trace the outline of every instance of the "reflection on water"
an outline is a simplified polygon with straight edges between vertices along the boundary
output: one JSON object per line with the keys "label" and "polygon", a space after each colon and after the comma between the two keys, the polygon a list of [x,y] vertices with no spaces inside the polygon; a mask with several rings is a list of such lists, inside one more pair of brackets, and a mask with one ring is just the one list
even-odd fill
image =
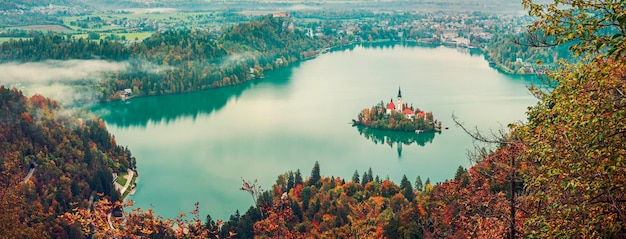
{"label": "reflection on water", "polygon": [[[91,110],[104,119],[107,124],[123,127],[137,126],[144,127],[151,121],[155,123],[164,122],[168,123],[182,117],[191,117],[195,119],[201,114],[210,114],[218,111],[224,107],[229,100],[239,98],[243,92],[251,88],[260,81],[252,81],[243,84],[225,88],[213,89],[189,93],[135,98],[124,101],[116,101],[92,106]],[[283,86],[288,84],[293,67],[280,69],[280,74],[273,73],[272,75],[278,75],[270,83],[274,86]],[[294,66],[298,66],[297,62]]]}
{"label": "reflection on water", "polygon": [[418,134],[413,132],[395,131],[373,129],[368,127],[360,126],[354,126],[358,129],[359,134],[370,140],[376,144],[386,144],[392,147],[396,146],[398,155],[398,159],[402,157],[402,145],[408,145],[416,144],[422,147],[428,143],[432,143],[435,136],[435,134],[440,134],[440,132],[423,132]]}
{"label": "reflection on water", "polygon": [[214,219],[226,219],[237,210],[244,211],[253,203],[241,190],[241,178],[255,179],[265,188],[271,187],[277,176],[291,170],[301,169],[304,177],[316,160],[322,166],[322,175],[351,176],[355,169],[364,170],[370,167],[398,182],[403,176],[429,178],[435,183],[451,178],[459,165],[467,167],[466,150],[473,147],[471,138],[461,130],[445,131],[435,137],[435,133],[390,132],[357,127],[357,133],[348,123],[363,106],[387,97],[401,86],[404,100],[417,103],[430,111],[447,126],[452,122],[449,116],[454,112],[469,126],[477,126],[487,129],[522,119],[527,106],[537,102],[525,89],[528,77],[514,77],[498,73],[480,56],[445,47],[413,47],[402,44],[375,44],[350,46],[326,53],[314,59],[267,73],[265,79],[237,86],[184,94],[137,98],[122,102],[110,102],[91,107],[102,117],[118,142],[129,147],[137,159],[137,167],[141,174],[135,195],[130,198],[141,208],[153,208],[157,214],[166,217],[175,217],[181,212],[191,211],[195,202],[200,202],[203,208],[202,215],[210,214]]}

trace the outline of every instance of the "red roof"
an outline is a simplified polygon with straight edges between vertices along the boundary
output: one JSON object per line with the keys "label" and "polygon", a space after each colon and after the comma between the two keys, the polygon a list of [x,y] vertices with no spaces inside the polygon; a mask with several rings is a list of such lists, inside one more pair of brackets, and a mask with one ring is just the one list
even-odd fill
{"label": "red roof", "polygon": [[409,109],[411,108],[407,108],[403,110],[403,114],[413,114],[413,110]]}
{"label": "red roof", "polygon": [[419,112],[417,113],[418,117],[425,117],[425,113],[423,112]]}
{"label": "red roof", "polygon": [[387,106],[386,108],[389,109],[395,109],[395,104],[392,102],[390,102]]}

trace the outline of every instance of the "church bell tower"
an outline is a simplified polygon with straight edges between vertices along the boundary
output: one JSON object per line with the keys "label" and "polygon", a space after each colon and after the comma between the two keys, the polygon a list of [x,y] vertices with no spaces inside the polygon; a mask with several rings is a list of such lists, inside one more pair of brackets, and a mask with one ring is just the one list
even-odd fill
{"label": "church bell tower", "polygon": [[402,112],[403,110],[403,105],[402,101],[401,90],[399,86],[398,92],[398,96],[396,108],[399,112]]}

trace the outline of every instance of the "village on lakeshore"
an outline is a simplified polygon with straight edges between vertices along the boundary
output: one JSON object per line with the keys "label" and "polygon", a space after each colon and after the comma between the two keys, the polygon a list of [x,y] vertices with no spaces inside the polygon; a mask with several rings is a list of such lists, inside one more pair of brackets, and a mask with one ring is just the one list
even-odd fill
{"label": "village on lakeshore", "polygon": [[413,131],[417,133],[442,130],[442,123],[434,118],[432,112],[425,112],[402,101],[402,94],[399,86],[396,103],[392,99],[385,105],[383,101],[372,107],[361,110],[356,120],[352,119],[352,124],[356,126],[363,126],[376,129],[400,131]]}

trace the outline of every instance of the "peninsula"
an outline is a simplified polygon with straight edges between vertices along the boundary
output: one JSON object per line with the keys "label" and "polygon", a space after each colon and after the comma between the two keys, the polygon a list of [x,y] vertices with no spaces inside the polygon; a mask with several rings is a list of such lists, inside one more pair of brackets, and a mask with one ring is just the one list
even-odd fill
{"label": "peninsula", "polygon": [[397,102],[394,103],[392,98],[389,103],[385,105],[382,101],[378,104],[369,108],[365,108],[358,114],[357,119],[352,119],[352,124],[356,126],[363,126],[383,130],[406,131],[411,131],[417,133],[433,131],[441,131],[442,127],[441,122],[434,119],[432,112],[425,112],[406,103],[402,103],[402,97],[401,90],[399,87],[398,91]]}

